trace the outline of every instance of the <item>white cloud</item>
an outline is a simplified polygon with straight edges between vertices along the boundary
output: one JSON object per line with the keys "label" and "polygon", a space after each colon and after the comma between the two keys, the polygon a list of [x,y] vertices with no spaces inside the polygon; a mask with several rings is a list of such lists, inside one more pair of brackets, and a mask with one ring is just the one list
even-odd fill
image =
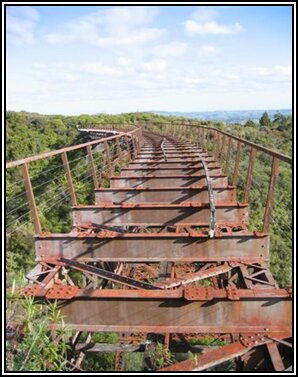
{"label": "white cloud", "polygon": [[156,55],[163,57],[169,56],[173,56],[175,57],[184,55],[187,50],[188,46],[186,43],[173,41],[167,44],[165,44],[157,45],[153,50]]}
{"label": "white cloud", "polygon": [[268,76],[272,74],[272,72],[269,68],[261,66],[259,66],[252,69],[253,73],[257,76]]}
{"label": "white cloud", "polygon": [[291,67],[288,65],[285,66],[281,65],[276,65],[273,67],[266,67],[262,66],[254,67],[250,69],[250,73],[255,76],[271,79],[269,80],[279,80],[290,79],[291,77]]}
{"label": "white cloud", "polygon": [[7,26],[8,40],[12,39],[11,40],[19,45],[21,43],[30,44],[34,42],[34,30],[39,19],[39,15],[37,11],[33,8],[29,6],[25,6],[23,7],[10,7],[9,11],[7,14],[6,24]]}
{"label": "white cloud", "polygon": [[110,75],[114,76],[116,75],[118,76],[123,74],[123,72],[119,68],[106,65],[100,62],[96,62],[98,63],[92,63],[86,64],[83,66],[83,70],[88,73],[99,75]]}
{"label": "white cloud", "polygon": [[216,47],[212,45],[203,45],[199,47],[197,51],[198,55],[204,57],[212,56],[216,55],[219,51],[219,48]]}
{"label": "white cloud", "polygon": [[191,20],[187,20],[185,24],[186,34],[190,36],[199,35],[204,35],[208,34],[217,35],[230,35],[238,33],[242,31],[244,31],[244,29],[240,23],[235,23],[231,25],[221,25],[219,24],[215,21],[210,21],[205,23],[201,23]]}
{"label": "white cloud", "polygon": [[207,22],[212,20],[218,16],[218,12],[213,9],[204,8],[200,8],[200,9],[196,11],[192,14],[192,18],[196,21],[201,22]]}
{"label": "white cloud", "polygon": [[131,65],[131,60],[125,57],[119,57],[118,60],[118,64],[121,66],[126,67]]}
{"label": "white cloud", "polygon": [[282,76],[292,77],[291,76],[291,68],[290,66],[286,66],[276,65],[274,68],[276,72]]}
{"label": "white cloud", "polygon": [[146,25],[151,23],[158,12],[158,8],[154,7],[137,6],[127,7],[122,6],[120,7],[113,7],[92,13],[86,16],[80,17],[71,21],[58,33],[50,33],[45,36],[48,43],[53,44],[77,43],[81,42],[105,48],[120,48],[130,46],[136,46],[145,44],[148,42],[156,40],[165,35],[167,31],[165,29],[148,27]]}
{"label": "white cloud", "polygon": [[161,73],[165,71],[167,69],[168,65],[167,61],[164,59],[156,59],[142,64],[141,66],[142,70],[146,71],[147,72],[157,73]]}
{"label": "white cloud", "polygon": [[228,80],[237,81],[241,78],[240,77],[238,74],[234,74],[230,73],[232,74],[225,74],[224,77],[225,78]]}

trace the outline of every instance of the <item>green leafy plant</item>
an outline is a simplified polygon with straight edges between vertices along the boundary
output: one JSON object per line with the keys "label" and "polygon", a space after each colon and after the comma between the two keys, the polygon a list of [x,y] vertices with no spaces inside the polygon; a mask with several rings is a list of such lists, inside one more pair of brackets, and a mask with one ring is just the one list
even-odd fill
{"label": "green leafy plant", "polygon": [[[25,297],[22,301],[22,314],[17,317],[20,332],[17,339],[8,340],[7,349],[9,364],[6,369],[13,371],[65,371],[69,370],[66,358],[66,352],[68,348],[67,342],[68,338],[68,332],[64,324],[57,302],[49,303],[45,306],[37,302],[31,297]],[[59,329],[53,331],[49,331],[48,326],[52,323],[60,325]]]}

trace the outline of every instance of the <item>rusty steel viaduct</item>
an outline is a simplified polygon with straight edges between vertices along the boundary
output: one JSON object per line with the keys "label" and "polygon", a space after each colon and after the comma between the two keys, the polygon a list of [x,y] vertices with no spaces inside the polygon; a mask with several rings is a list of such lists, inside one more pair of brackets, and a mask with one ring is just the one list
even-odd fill
{"label": "rusty steel viaduct", "polygon": [[[268,268],[269,252],[269,228],[279,163],[291,164],[292,160],[286,156],[214,128],[182,124],[163,124],[156,133],[152,128],[134,126],[110,129],[106,127],[78,130],[93,140],[85,143],[7,163],[7,169],[17,168],[21,169],[35,230],[36,268],[27,275],[28,284],[23,294],[41,300],[56,300],[60,303],[65,324],[73,332],[70,340],[74,370],[80,371],[82,358],[89,352],[115,352],[115,371],[125,371],[125,355],[130,352],[144,352],[144,370],[153,370],[151,356],[157,339],[167,349],[175,353],[191,351],[196,356],[175,363],[168,361],[159,370],[165,372],[219,370],[228,360],[236,371],[290,371],[292,367],[292,294],[291,287],[280,289]],[[55,156],[61,158],[65,173],[71,206],[72,228],[68,233],[51,233],[43,231],[29,172],[30,163]],[[270,159],[271,171],[268,181],[261,229],[251,229],[249,221],[250,196],[255,162],[258,155]],[[78,200],[68,156],[77,151],[84,152],[95,192],[93,203],[83,204]],[[119,342],[115,344],[94,343],[91,335],[97,332],[115,332],[119,334]],[[93,153],[101,153],[102,170],[95,162]],[[245,172],[241,166],[244,149],[247,156],[247,166]],[[204,343],[204,339],[213,339],[215,345]],[[237,197],[237,189],[242,190],[242,200]],[[244,183],[239,189],[238,184],[240,175]],[[49,328],[54,329],[60,325],[52,322]],[[105,188],[101,184],[102,178],[108,182]],[[115,173],[115,164],[122,167]]]}

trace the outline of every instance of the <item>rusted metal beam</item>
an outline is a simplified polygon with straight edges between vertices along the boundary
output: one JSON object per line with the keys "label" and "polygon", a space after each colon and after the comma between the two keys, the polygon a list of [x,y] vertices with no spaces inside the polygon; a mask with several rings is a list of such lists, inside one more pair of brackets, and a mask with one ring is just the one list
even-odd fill
{"label": "rusted metal beam", "polygon": [[[89,145],[91,146],[96,145],[102,143],[106,141],[115,141],[118,136],[113,136],[107,138],[93,141],[86,143],[76,145],[69,147],[63,148],[49,152],[42,153],[34,156],[7,163],[5,168],[10,168],[27,163],[54,156],[59,155],[65,152],[66,153],[75,150],[81,149],[86,147]],[[134,130],[127,134],[129,135],[133,135],[139,130]],[[125,133],[122,134],[125,135]]]}
{"label": "rusted metal beam", "polygon": [[208,278],[212,276],[214,276],[225,273],[231,270],[234,267],[227,265],[223,265],[221,266],[211,267],[195,273],[189,274],[179,281],[174,282],[166,285],[162,287],[167,289],[172,288],[191,283]]}
{"label": "rusted metal beam", "polygon": [[122,155],[123,157],[122,150],[120,144],[120,139],[118,136],[116,139],[116,148],[117,146],[116,150],[117,156],[121,162],[122,159]]}
{"label": "rusted metal beam", "polygon": [[157,286],[126,277],[97,267],[91,266],[72,260],[65,258],[60,258],[63,264],[67,266],[83,272],[85,271],[91,274],[95,274],[95,275],[108,280],[134,288],[141,289],[162,289]]}
{"label": "rusted metal beam", "polygon": [[209,239],[208,235],[190,236],[186,233],[135,233],[121,234],[113,232],[104,232],[96,235],[80,234],[54,234],[35,237],[35,245],[38,260],[43,260],[62,257],[77,259],[81,261],[92,261],[97,260],[113,262],[145,262],[149,260],[153,262],[167,261],[171,262],[203,262],[226,261],[237,261],[242,260],[248,262],[264,261],[268,259],[269,255],[269,244],[268,236],[262,237],[257,236],[251,233],[241,235],[237,232],[233,235],[225,237],[224,233],[218,238]]}
{"label": "rusted metal beam", "polygon": [[229,173],[230,161],[232,146],[232,140],[233,139],[229,138],[228,143],[226,159],[224,173],[226,175],[230,174]]}
{"label": "rusted metal beam", "polygon": [[272,363],[273,367],[275,371],[284,371],[285,367],[282,359],[278,349],[276,343],[272,341],[270,341],[270,342],[266,344]]}
{"label": "rusted metal beam", "polygon": [[[74,226],[90,222],[96,224],[107,224],[122,226],[138,224],[145,225],[151,225],[155,226],[167,224],[182,224],[204,226],[209,225],[210,210],[209,203],[192,203],[170,204],[125,203],[120,205],[107,204],[100,206],[80,206],[72,208]],[[248,218],[247,205],[242,205],[231,202],[224,203],[218,202],[215,203],[216,213],[216,219],[217,225],[238,225],[243,226],[248,225]]]}
{"label": "rusted metal beam", "polygon": [[245,202],[249,202],[250,192],[252,182],[252,178],[254,165],[256,154],[256,148],[252,148],[250,152],[249,164],[248,169],[246,181],[246,183],[244,195],[244,200]]}
{"label": "rusted metal beam", "polygon": [[224,147],[225,149],[226,136],[224,135],[223,134],[221,147],[220,149],[219,158],[223,159],[221,158],[223,158]]}
{"label": "rusted metal beam", "polygon": [[107,141],[104,141],[104,146],[106,162],[108,168],[108,172],[110,176],[113,174],[114,169],[112,165],[112,161],[111,156],[110,149]]}
{"label": "rusted metal beam", "polygon": [[271,174],[268,190],[267,198],[263,222],[263,232],[267,232],[269,231],[270,219],[271,214],[273,205],[273,200],[274,192],[276,184],[278,172],[278,160],[275,156],[275,158],[273,158]]}
{"label": "rusted metal beam", "polygon": [[[127,168],[121,169],[121,177],[129,176],[134,175],[142,175],[144,176],[151,175],[157,176],[162,175],[160,176],[169,175],[190,175],[199,173],[204,171],[204,167],[201,165],[196,166],[198,167],[188,168],[149,168],[137,169],[133,167],[134,168]],[[221,174],[221,167],[216,164],[218,166],[208,166],[209,171],[213,173],[214,174]]]}
{"label": "rusted metal beam", "polygon": [[[199,158],[199,156],[190,157],[192,156],[185,157],[183,158],[182,154],[181,156],[173,157],[168,157],[167,161],[165,162],[163,158],[159,157],[155,157],[155,159],[153,156],[149,158],[139,156],[133,161],[136,163],[141,163],[146,165],[148,163],[162,163],[166,164],[171,163],[182,163],[187,162],[196,163],[201,161],[201,158]],[[200,157],[207,158],[205,159],[208,161],[214,161],[213,157],[209,156],[208,158],[208,154],[200,155]]]}
{"label": "rusted metal beam", "polygon": [[[95,191],[95,200],[97,204],[106,203],[112,203],[116,204],[127,203],[171,203],[196,202],[204,202],[208,201],[208,190],[206,186],[196,186],[185,189],[178,187],[132,188],[123,188],[119,189],[107,188],[101,188]],[[232,186],[227,187],[223,186],[221,187],[213,188],[214,197],[216,201],[236,201],[236,188]]]}
{"label": "rusted metal beam", "polygon": [[[83,331],[151,332],[158,333],[238,333],[291,332],[291,326],[292,306],[290,301],[286,299],[250,299],[238,301],[215,300],[207,303],[203,301],[185,301],[170,299],[163,300],[157,299],[119,299],[113,298],[103,299],[77,299],[65,302],[61,310],[66,325],[71,329]],[[56,329],[59,325],[53,325]]]}
{"label": "rusted metal beam", "polygon": [[[202,158],[198,160],[188,160],[190,159],[181,160],[181,159],[173,161],[150,161],[147,159],[143,162],[137,162],[133,161],[129,164],[129,168],[133,169],[134,170],[148,168],[146,169],[155,168],[167,169],[170,168],[192,168],[201,167],[202,165]],[[212,158],[207,157],[205,160],[208,166],[214,166],[218,165],[218,164],[217,160],[216,162],[212,156]]]}
{"label": "rusted metal beam", "polygon": [[197,363],[193,360],[186,360],[176,364],[158,370],[162,372],[195,371],[202,371],[208,368],[213,367],[227,361],[243,355],[247,353],[252,347],[247,347],[243,345],[239,342],[236,342],[223,346],[217,349],[211,350],[199,356]]}
{"label": "rusted metal beam", "polygon": [[[133,187],[142,186],[147,188],[148,187],[174,186],[175,187],[179,186],[185,188],[191,186],[195,184],[206,184],[206,179],[205,175],[173,176],[160,176],[156,177],[152,175],[144,177],[143,176],[119,177],[113,176],[110,180],[110,184],[112,188]],[[219,175],[213,176],[211,174],[210,178],[212,181],[214,188],[218,185],[222,186],[224,185],[228,185],[227,177],[223,175]]]}
{"label": "rusted metal beam", "polygon": [[70,193],[71,204],[73,205],[77,205],[76,195],[73,183],[71,172],[67,156],[67,152],[63,151],[61,155],[64,167],[67,180],[68,186]]}
{"label": "rusted metal beam", "polygon": [[[134,289],[129,289],[125,288],[119,289],[107,289],[80,288],[74,285],[52,284],[53,285],[45,284],[42,280],[41,284],[32,284],[23,291],[26,296],[45,297],[48,299],[62,300],[70,300],[76,298],[85,298],[100,299],[104,298],[133,299],[184,299],[188,301],[202,301],[206,302],[220,300],[237,301],[245,299],[271,299],[290,300],[291,296],[287,290],[274,288],[269,289],[265,288],[245,289],[239,289],[228,287],[224,289],[200,286],[191,284],[173,290],[171,285],[162,285],[163,281],[158,281],[159,286],[155,286],[147,284],[142,281],[121,276],[114,277],[110,278],[111,274],[110,271],[103,273],[96,271],[96,274],[101,276],[104,280],[106,278],[122,284],[124,283]],[[97,268],[92,266],[79,263],[80,267],[74,267],[74,269],[82,272],[82,277],[88,270],[91,270],[90,274],[94,274]],[[65,265],[65,259],[61,258],[57,263],[61,265]],[[72,264],[66,264],[69,268],[73,268]]]}
{"label": "rusted metal beam", "polygon": [[240,157],[242,146],[241,142],[239,141],[238,140],[237,146],[237,150],[235,159],[234,170],[233,176],[232,185],[236,186],[237,184],[238,175],[239,171]]}
{"label": "rusted metal beam", "polygon": [[[288,156],[260,145],[239,137],[217,129],[212,127],[207,127],[208,129],[216,131],[216,132],[222,136],[226,135],[226,136],[230,137],[235,140],[239,141],[244,144],[256,149],[256,150],[264,152],[264,153],[273,156],[271,157],[276,157],[280,160],[290,164],[292,164],[292,158]],[[188,126],[191,127],[202,127],[204,126],[190,125]]]}
{"label": "rusted metal beam", "polygon": [[123,137],[125,138],[124,139],[127,152],[128,162],[130,162],[132,158],[131,154],[130,145],[130,140],[127,135]]}
{"label": "rusted metal beam", "polygon": [[96,171],[95,167],[94,162],[92,151],[92,149],[90,145],[86,146],[88,157],[90,168],[92,178],[95,190],[97,187],[98,189],[98,183]]}
{"label": "rusted metal beam", "polygon": [[21,166],[22,174],[24,182],[27,198],[31,212],[34,224],[35,233],[37,234],[41,234],[42,230],[39,218],[39,216],[37,208],[33,191],[31,183],[31,181],[28,169],[27,163],[23,163]]}

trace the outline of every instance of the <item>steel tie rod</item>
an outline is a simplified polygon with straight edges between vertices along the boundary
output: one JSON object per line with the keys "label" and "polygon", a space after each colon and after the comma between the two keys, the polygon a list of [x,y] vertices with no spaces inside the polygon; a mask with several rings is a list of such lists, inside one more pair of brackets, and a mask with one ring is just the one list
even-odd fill
{"label": "steel tie rod", "polygon": [[106,270],[96,267],[87,265],[70,259],[64,258],[60,258],[61,262],[69,266],[82,271],[86,271],[106,279],[132,287],[143,289],[149,289],[153,290],[160,289],[162,288],[143,282],[137,281],[137,280],[122,276]]}
{"label": "steel tie rod", "polygon": [[212,183],[210,178],[208,168],[204,158],[202,156],[202,162],[206,176],[206,177],[208,192],[210,207],[210,215],[209,234],[210,238],[213,238],[214,236],[215,229],[216,225],[215,206],[214,201],[214,195],[212,187]]}

